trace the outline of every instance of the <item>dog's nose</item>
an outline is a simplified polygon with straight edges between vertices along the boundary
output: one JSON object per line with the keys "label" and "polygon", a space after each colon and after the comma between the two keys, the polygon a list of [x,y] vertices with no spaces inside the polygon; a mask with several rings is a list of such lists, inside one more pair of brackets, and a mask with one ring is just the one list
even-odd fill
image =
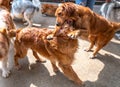
{"label": "dog's nose", "polygon": [[60,26],[60,23],[56,23],[56,26]]}

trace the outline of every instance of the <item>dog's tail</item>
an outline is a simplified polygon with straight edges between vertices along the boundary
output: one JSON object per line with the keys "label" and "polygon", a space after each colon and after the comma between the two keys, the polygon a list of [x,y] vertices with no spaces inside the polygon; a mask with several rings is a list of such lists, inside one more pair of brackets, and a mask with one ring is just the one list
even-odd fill
{"label": "dog's tail", "polygon": [[23,29],[11,29],[13,30],[9,30],[8,33],[9,37],[15,37],[17,33],[21,31]]}

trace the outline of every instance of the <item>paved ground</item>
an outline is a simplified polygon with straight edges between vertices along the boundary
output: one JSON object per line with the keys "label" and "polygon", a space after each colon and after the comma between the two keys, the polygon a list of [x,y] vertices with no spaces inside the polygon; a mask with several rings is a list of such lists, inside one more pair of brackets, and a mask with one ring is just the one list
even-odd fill
{"label": "paved ground", "polygon": [[[72,65],[76,73],[78,74],[79,78],[84,81],[86,85],[85,87],[120,87],[120,40],[113,38],[108,45],[103,48],[99,53],[97,58],[95,59],[89,59],[89,54],[90,56],[91,52],[86,52],[82,50],[89,45],[89,42],[83,40],[79,40],[79,44],[80,44],[79,48],[75,56],[76,59],[75,60]],[[1,77],[1,70],[0,73],[0,87],[80,87],[75,84],[67,79],[61,72],[58,72],[56,75],[52,70],[52,68],[48,60],[45,64],[35,63],[35,60],[32,54],[31,55],[31,51],[29,51],[27,57],[19,61],[22,66],[22,69],[19,71],[17,71],[14,67],[13,59],[13,55],[9,58],[11,73],[10,77],[6,79]],[[33,18],[34,23],[41,24],[40,28],[41,27],[48,27],[50,28],[55,25],[55,18],[53,17],[45,17],[40,14],[38,15],[36,15],[34,19]],[[17,27],[23,27],[21,22],[17,21],[16,23]],[[100,6],[95,6],[95,7],[94,11],[98,12]],[[11,50],[11,53],[13,53],[13,50]]]}

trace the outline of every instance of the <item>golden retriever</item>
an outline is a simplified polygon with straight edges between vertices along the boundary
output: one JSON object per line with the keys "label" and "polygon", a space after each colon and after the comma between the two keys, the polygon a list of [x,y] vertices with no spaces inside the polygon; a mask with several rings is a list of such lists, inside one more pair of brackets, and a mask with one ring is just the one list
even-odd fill
{"label": "golden retriever", "polygon": [[24,58],[26,55],[29,48],[36,52],[37,52],[41,55],[50,60],[53,68],[53,71],[56,72],[58,71],[56,64],[57,61],[60,68],[61,68],[65,76],[66,76],[71,80],[72,80],[76,83],[80,85],[82,84],[82,82],[74,71],[71,65],[74,59],[74,55],[78,48],[78,40],[76,39],[72,39],[67,36],[68,33],[73,31],[69,30],[71,29],[64,29],[58,32],[57,32],[56,36],[49,40],[47,40],[47,37],[48,35],[53,33],[53,30],[49,29],[44,29],[32,27],[33,28],[25,28],[18,31],[15,32],[17,32],[16,35],[15,46],[16,52],[14,57],[15,65],[15,66],[19,68],[20,66],[18,62],[19,57],[20,58]]}
{"label": "golden retriever", "polygon": [[57,5],[49,4],[42,4],[41,13],[49,16],[55,16],[55,12],[58,7]]}
{"label": "golden retriever", "polygon": [[[55,25],[59,26],[63,26],[64,23],[68,20],[72,20],[73,22],[73,29],[78,30],[87,30],[88,34],[88,38],[91,44],[89,48],[87,49],[86,50],[86,51],[90,51],[93,47],[95,44],[96,46],[96,48],[93,53],[90,57],[92,58],[95,57],[99,50],[105,46],[113,37],[115,32],[120,28],[120,23],[118,23],[112,22],[107,20],[103,17],[94,12],[87,7],[82,6],[74,4],[75,3],[64,3],[60,5],[57,9],[55,14],[56,16],[56,20],[57,24]],[[80,35],[81,34],[77,34],[71,33],[73,34],[68,36],[77,37],[76,35]],[[60,27],[59,29],[57,28],[54,32],[54,34],[59,31]]]}

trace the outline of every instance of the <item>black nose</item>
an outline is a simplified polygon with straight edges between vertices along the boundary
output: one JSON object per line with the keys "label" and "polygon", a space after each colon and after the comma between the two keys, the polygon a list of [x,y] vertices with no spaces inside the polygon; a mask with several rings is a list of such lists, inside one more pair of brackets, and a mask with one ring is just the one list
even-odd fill
{"label": "black nose", "polygon": [[60,23],[56,23],[56,26],[60,26]]}

